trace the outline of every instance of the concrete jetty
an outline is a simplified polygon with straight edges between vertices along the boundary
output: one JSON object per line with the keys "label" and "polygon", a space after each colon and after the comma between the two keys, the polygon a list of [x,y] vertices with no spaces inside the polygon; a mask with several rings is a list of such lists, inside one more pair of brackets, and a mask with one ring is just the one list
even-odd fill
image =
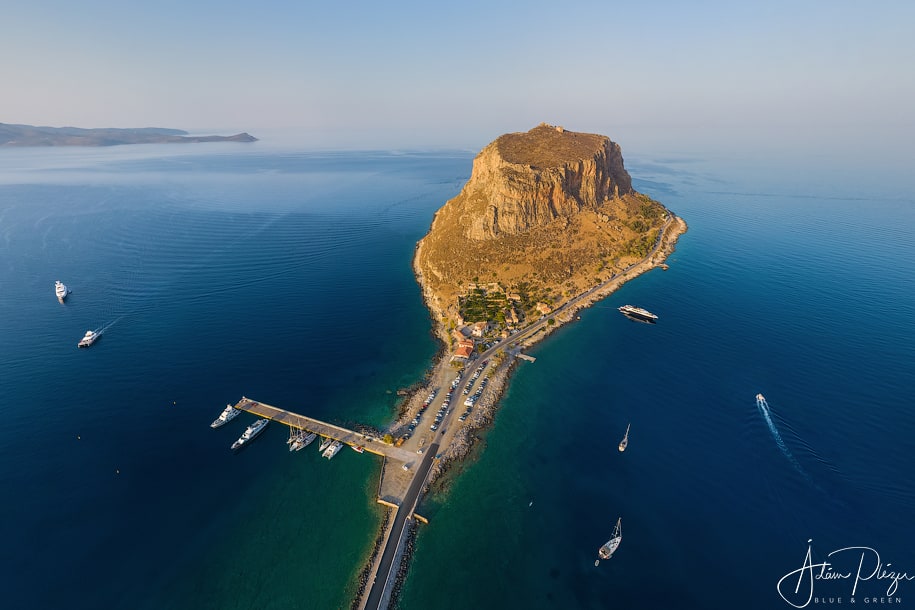
{"label": "concrete jetty", "polygon": [[408,463],[416,461],[417,455],[405,449],[391,445],[378,438],[283,409],[258,401],[244,397],[233,407],[288,426],[313,432],[319,435],[337,440],[353,447],[364,447],[364,451],[383,456],[389,460],[402,463]]}

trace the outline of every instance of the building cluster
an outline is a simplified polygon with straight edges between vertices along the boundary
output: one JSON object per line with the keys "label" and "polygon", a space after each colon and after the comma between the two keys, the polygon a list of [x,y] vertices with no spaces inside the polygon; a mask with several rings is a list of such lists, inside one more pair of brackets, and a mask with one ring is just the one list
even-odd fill
{"label": "building cluster", "polygon": [[[519,293],[509,292],[497,283],[489,283],[485,284],[471,282],[464,287],[469,291],[478,291],[486,295],[494,295],[494,302],[503,302],[504,294],[504,307],[500,307],[501,315],[497,317],[498,321],[492,320],[469,322],[460,314],[456,318],[457,326],[452,332],[452,337],[454,341],[454,352],[452,360],[461,360],[465,361],[472,357],[476,343],[485,339],[506,338],[516,330],[524,319],[520,306],[523,298]],[[536,311],[542,315],[547,315],[553,310],[546,303],[538,302],[535,307]]]}

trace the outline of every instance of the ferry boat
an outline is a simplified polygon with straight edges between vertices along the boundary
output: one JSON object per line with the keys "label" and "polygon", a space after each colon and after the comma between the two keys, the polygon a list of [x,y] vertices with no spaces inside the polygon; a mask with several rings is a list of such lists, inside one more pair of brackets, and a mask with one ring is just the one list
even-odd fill
{"label": "ferry boat", "polygon": [[631,424],[627,424],[627,429],[625,434],[618,447],[620,452],[624,452],[628,445],[628,436]]}
{"label": "ferry boat", "polygon": [[658,316],[642,308],[627,304],[617,308],[621,313],[639,319],[653,322],[657,320]]}
{"label": "ferry boat", "polygon": [[269,419],[260,419],[248,427],[239,439],[232,444],[231,449],[234,450],[238,449],[253,439],[262,432],[269,422]]}
{"label": "ferry boat", "polygon": [[82,348],[91,346],[102,334],[96,331],[88,330],[84,336],[78,343],[78,347]]}
{"label": "ferry boat", "polygon": [[333,438],[325,437],[323,441],[321,443],[319,447],[319,452],[323,453],[331,444],[333,442]]}
{"label": "ferry boat", "polygon": [[617,549],[621,541],[621,518],[619,518],[616,525],[611,538],[599,549],[599,557],[602,559],[609,559]]}
{"label": "ferry boat", "polygon": [[323,452],[322,456],[328,459],[332,459],[343,447],[343,443],[339,441],[333,441],[333,443]]}
{"label": "ferry boat", "polygon": [[55,290],[56,296],[61,303],[63,303],[65,299],[70,292],[66,285],[59,281],[55,281]]}
{"label": "ferry boat", "polygon": [[227,423],[239,415],[241,411],[227,404],[227,406],[217,419],[211,423],[211,428],[217,428]]}

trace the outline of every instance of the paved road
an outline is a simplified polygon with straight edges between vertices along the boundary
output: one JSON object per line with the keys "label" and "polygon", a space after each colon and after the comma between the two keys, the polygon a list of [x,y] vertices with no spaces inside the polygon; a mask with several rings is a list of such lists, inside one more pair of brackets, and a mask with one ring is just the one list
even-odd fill
{"label": "paved road", "polygon": [[392,529],[382,554],[379,566],[367,600],[365,608],[372,610],[381,610],[381,603],[386,583],[392,576],[393,561],[396,550],[404,529],[407,517],[412,513],[423,485],[426,480],[434,458],[440,447],[438,443],[433,443],[425,451],[425,455],[416,470],[410,486],[396,514]]}

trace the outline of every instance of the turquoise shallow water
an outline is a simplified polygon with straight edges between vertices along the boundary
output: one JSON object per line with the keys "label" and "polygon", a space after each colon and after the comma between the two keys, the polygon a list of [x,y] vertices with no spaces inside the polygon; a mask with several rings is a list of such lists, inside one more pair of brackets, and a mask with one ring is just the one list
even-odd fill
{"label": "turquoise shallow water", "polygon": [[[254,145],[0,152],[0,394],[0,486],[7,492],[0,519],[9,565],[0,575],[9,608],[331,608],[348,606],[382,515],[373,501],[381,464],[347,451],[328,464],[313,450],[289,455],[279,425],[236,456],[227,447],[253,418],[244,415],[216,432],[207,426],[226,403],[245,395],[327,419],[384,424],[397,403],[393,391],[420,379],[436,348],[409,262],[435,211],[469,176],[471,154],[316,153]],[[447,494],[426,502],[433,522],[420,530],[414,564],[400,600],[402,608],[735,608],[789,608],[776,592],[777,579],[800,566],[810,538],[818,558],[845,545],[870,545],[897,568],[915,574],[910,518],[915,502],[909,479],[915,422],[908,398],[915,383],[915,209],[910,178],[869,164],[677,153],[626,157],[637,188],[661,200],[691,224],[666,270],[639,277],[534,348],[537,363],[519,365],[494,425]],[[617,556],[595,568],[592,561],[620,515],[624,538]],[[631,323],[614,310],[626,302],[644,306],[662,317],[656,326]],[[74,345],[86,329],[114,323],[95,347],[78,351]],[[781,448],[753,400],[757,391],[767,396]],[[64,307],[52,297],[55,278],[68,283],[74,292]],[[915,603],[911,583],[900,583],[901,607]],[[633,425],[627,453],[615,449],[628,421]],[[848,595],[832,583],[817,585],[822,595]],[[887,588],[868,581],[858,593],[876,595]]]}

